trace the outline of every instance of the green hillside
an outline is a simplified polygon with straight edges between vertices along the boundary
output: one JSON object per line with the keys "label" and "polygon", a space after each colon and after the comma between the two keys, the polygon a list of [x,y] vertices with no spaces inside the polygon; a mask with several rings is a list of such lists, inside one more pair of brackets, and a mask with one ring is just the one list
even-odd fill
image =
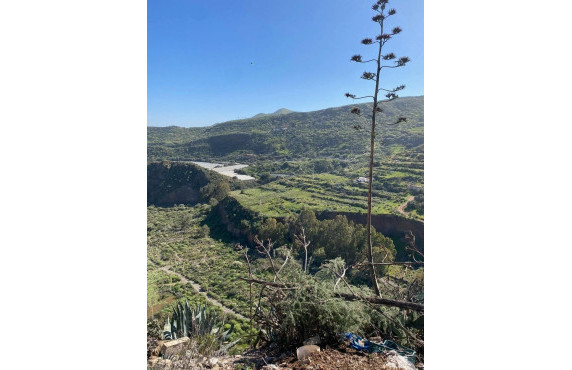
{"label": "green hillside", "polygon": [[[352,127],[358,124],[367,128],[367,121],[350,113],[351,107],[358,106],[364,112],[372,109],[368,103],[331,108],[310,112],[293,112],[282,108],[273,114],[259,114],[252,118],[226,122],[199,128],[163,127],[148,127],[148,160],[163,160],[236,161],[251,163],[264,159],[283,160],[296,160],[319,157],[338,158],[347,161],[365,155],[368,145],[368,130],[356,130]],[[381,125],[378,135],[383,145],[378,145],[379,149],[384,155],[411,150],[423,144],[423,96],[418,97],[406,97],[384,104],[380,122],[393,123],[399,115],[407,117],[407,123],[391,126]]]}

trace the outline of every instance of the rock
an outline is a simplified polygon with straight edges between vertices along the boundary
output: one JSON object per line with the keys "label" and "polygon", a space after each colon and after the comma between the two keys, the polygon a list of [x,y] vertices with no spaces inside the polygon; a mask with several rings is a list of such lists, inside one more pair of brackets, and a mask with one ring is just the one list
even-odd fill
{"label": "rock", "polygon": [[210,358],[206,363],[208,366],[212,368],[213,367],[218,363],[218,358],[214,357],[212,358]]}
{"label": "rock", "polygon": [[175,340],[168,341],[162,344],[160,351],[161,355],[163,355],[163,357],[167,357],[174,354],[177,354],[184,351],[184,346],[189,343],[190,339],[187,337],[183,337]]}
{"label": "rock", "polygon": [[161,348],[162,346],[165,342],[165,340],[159,340],[158,343],[157,347],[151,352],[152,356],[159,356],[161,352]]}
{"label": "rock", "polygon": [[151,367],[155,366],[160,359],[159,357],[155,356],[151,356],[148,360],[148,366]]}
{"label": "rock", "polygon": [[158,361],[156,365],[160,368],[162,369],[165,368],[170,368],[172,365],[172,361],[169,359],[163,359],[159,361]]}
{"label": "rock", "polygon": [[304,345],[306,346],[299,347],[296,352],[298,360],[303,360],[307,358],[311,353],[318,352],[320,351],[320,347],[316,345]]}
{"label": "rock", "polygon": [[272,364],[267,365],[263,366],[261,370],[271,370],[280,369],[280,367],[276,365]]}

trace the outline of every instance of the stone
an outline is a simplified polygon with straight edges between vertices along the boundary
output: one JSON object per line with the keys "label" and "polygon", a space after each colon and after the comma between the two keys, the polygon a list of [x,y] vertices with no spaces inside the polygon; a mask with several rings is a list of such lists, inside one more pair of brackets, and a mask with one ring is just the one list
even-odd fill
{"label": "stone", "polygon": [[184,347],[191,341],[188,337],[183,337],[178,339],[165,342],[162,344],[160,352],[163,357],[167,357],[184,351]]}
{"label": "stone", "polygon": [[162,346],[165,342],[165,340],[159,340],[156,348],[151,352],[152,356],[159,356],[161,352],[161,348]]}
{"label": "stone", "polygon": [[218,358],[214,357],[212,358],[211,358],[207,361],[207,365],[210,367],[214,367],[218,362]]}
{"label": "stone", "polygon": [[310,354],[316,352],[320,352],[320,348],[316,345],[304,345],[306,346],[299,347],[296,352],[298,360],[303,360],[307,358]]}
{"label": "stone", "polygon": [[148,360],[148,366],[151,367],[155,366],[160,359],[159,357],[155,356],[151,356]]}

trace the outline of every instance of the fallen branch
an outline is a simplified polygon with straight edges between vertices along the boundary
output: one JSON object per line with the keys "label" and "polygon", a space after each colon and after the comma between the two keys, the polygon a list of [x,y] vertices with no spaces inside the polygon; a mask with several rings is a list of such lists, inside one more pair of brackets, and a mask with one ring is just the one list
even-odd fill
{"label": "fallen branch", "polygon": [[335,293],[335,295],[349,301],[364,301],[375,304],[379,304],[389,306],[397,307],[405,309],[409,309],[421,312],[424,312],[424,305],[416,303],[395,300],[383,298],[373,297],[363,297],[355,295],[344,293]]}
{"label": "fallen branch", "polygon": [[416,265],[424,265],[424,261],[418,261],[414,262],[378,262],[370,263],[368,262],[360,263],[353,265],[353,267],[358,268],[369,265],[381,266],[400,265],[411,265],[409,266]]}
{"label": "fallen branch", "polygon": [[236,277],[240,280],[247,281],[245,282],[260,284],[269,286],[274,287],[286,289],[297,289],[296,287],[292,287],[292,286],[280,283],[271,282],[255,279],[254,278],[250,279],[245,278],[241,277]]}
{"label": "fallen branch", "polygon": [[[373,309],[378,312],[386,318],[394,323],[398,326],[411,338],[416,342],[416,344],[423,348],[424,344],[424,341],[419,339],[403,326],[399,321],[392,318],[386,314],[372,303],[367,300],[367,298],[357,294],[353,291],[349,283],[335,271],[329,268],[334,274],[341,278],[346,285],[348,289],[352,292],[353,296],[362,301],[368,305]],[[337,294],[339,293],[334,293]]]}

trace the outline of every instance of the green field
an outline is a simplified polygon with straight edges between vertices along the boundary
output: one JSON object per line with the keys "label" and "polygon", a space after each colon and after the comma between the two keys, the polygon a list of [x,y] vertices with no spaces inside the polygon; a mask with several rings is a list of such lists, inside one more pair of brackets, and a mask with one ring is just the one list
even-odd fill
{"label": "green field", "polygon": [[[239,201],[242,206],[255,212],[259,212],[268,217],[282,217],[293,213],[297,213],[304,208],[316,211],[348,212],[355,213],[365,213],[367,209],[367,183],[360,184],[356,182],[357,177],[342,176],[327,174],[293,176],[276,181],[254,188],[231,192],[232,196]],[[398,193],[375,189],[373,193],[372,214],[384,214],[397,213],[397,207],[405,202],[409,192],[402,192]],[[409,175],[397,171],[388,173],[387,178],[398,178]]]}

